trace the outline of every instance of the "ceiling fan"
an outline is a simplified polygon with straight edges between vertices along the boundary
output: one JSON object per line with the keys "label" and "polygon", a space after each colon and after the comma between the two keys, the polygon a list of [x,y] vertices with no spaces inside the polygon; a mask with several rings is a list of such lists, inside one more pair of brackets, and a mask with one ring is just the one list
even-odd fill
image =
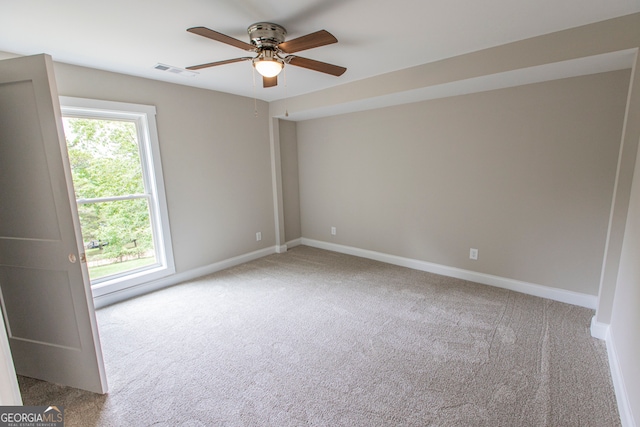
{"label": "ceiling fan", "polygon": [[192,27],[186,31],[251,52],[255,52],[258,56],[252,57],[243,57],[187,67],[188,70],[196,70],[209,67],[251,60],[255,68],[263,77],[263,88],[277,86],[277,76],[287,63],[292,65],[336,76],[341,76],[347,68],[311,59],[301,57],[291,54],[301,51],[334,43],[338,40],[326,30],[322,30],[293,39],[285,42],[286,29],[280,25],[266,22],[260,22],[247,27],[251,43],[247,43],[205,27]]}

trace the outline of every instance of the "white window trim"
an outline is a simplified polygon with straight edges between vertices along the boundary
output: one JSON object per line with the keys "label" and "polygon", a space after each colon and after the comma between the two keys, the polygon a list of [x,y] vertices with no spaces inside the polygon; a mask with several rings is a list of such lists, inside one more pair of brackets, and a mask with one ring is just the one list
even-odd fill
{"label": "white window trim", "polygon": [[[175,266],[172,247],[168,214],[156,122],[156,110],[154,106],[128,103],[61,96],[59,99],[63,116],[128,120],[136,122],[138,133],[139,142],[144,148],[140,152],[145,189],[156,196],[149,198],[151,214],[150,219],[155,223],[153,227],[156,256],[161,265],[155,267],[114,276],[106,280],[97,281],[91,287],[94,298],[146,283],[166,277],[175,273]],[[150,167],[154,175],[148,173]]]}

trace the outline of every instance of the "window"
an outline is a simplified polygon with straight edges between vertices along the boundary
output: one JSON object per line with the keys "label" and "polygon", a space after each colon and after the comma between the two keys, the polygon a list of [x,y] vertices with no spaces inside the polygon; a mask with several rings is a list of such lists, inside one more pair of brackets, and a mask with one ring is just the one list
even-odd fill
{"label": "window", "polygon": [[60,101],[75,192],[93,295],[99,296],[163,277],[175,273],[155,119],[155,107],[143,105],[64,97]]}

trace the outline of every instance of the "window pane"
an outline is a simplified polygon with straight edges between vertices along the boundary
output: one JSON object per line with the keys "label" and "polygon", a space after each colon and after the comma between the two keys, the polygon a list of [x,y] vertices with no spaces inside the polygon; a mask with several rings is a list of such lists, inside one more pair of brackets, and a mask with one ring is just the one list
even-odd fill
{"label": "window pane", "polygon": [[82,199],[139,194],[144,193],[144,185],[135,123],[127,121],[64,117],[63,120],[74,184],[77,199]]}
{"label": "window pane", "polygon": [[80,204],[78,208],[87,258],[87,263],[91,280],[94,280],[156,264],[157,263],[149,214],[148,199],[134,199],[119,201]]}
{"label": "window pane", "polygon": [[[154,106],[67,97],[60,97],[61,107],[79,213],[93,293],[99,306],[100,297],[110,294],[109,302],[118,291],[165,277],[175,272],[164,190],[155,118]],[[126,296],[126,292],[118,295]]]}

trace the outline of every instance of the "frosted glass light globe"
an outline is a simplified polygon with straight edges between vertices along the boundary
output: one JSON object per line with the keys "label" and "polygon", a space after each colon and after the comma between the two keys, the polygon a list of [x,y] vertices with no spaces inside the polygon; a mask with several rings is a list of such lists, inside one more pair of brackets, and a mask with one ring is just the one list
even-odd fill
{"label": "frosted glass light globe", "polygon": [[254,66],[261,75],[265,77],[275,77],[280,73],[283,68],[283,64],[281,62],[274,60],[262,59],[254,62]]}

